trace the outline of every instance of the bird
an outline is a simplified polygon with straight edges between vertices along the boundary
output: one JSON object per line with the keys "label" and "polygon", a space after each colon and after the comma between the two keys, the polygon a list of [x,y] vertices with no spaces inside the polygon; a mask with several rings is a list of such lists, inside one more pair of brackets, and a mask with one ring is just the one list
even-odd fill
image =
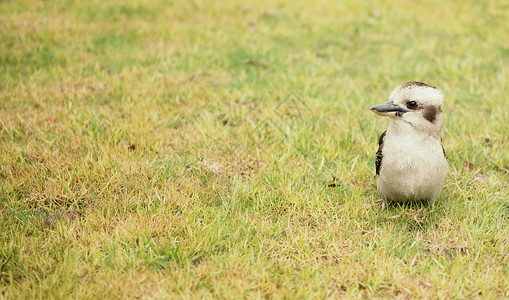
{"label": "bird", "polygon": [[379,146],[375,159],[378,193],[383,200],[382,209],[386,207],[387,203],[426,202],[433,206],[441,191],[448,169],[446,155],[442,142],[442,108],[444,101],[444,95],[440,90],[423,82],[411,81],[399,85],[391,94],[388,101],[371,107],[371,111],[378,115],[388,117],[388,126],[386,131],[382,133],[378,142]]}

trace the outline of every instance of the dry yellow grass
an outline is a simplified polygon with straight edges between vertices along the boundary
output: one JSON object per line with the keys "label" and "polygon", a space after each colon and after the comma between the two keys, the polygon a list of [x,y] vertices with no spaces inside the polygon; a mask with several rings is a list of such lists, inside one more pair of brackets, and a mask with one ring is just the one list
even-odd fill
{"label": "dry yellow grass", "polygon": [[[502,2],[384,1],[319,1],[312,4],[301,1],[203,1],[5,1],[0,4],[0,200],[0,294],[6,298],[508,298],[509,196],[508,84],[509,42],[509,7]],[[374,156],[383,121],[371,115],[367,108],[386,99],[394,86],[409,80],[420,80],[441,88],[446,96],[444,138],[450,169],[442,195],[434,208],[421,205],[393,207],[381,212],[375,185]]]}

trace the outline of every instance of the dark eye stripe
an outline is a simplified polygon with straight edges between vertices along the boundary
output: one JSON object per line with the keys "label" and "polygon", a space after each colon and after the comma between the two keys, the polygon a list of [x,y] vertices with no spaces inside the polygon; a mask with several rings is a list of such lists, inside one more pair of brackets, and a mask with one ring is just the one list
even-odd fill
{"label": "dark eye stripe", "polygon": [[436,107],[432,106],[428,107],[424,110],[424,118],[428,120],[429,122],[434,123],[436,119],[439,112]]}

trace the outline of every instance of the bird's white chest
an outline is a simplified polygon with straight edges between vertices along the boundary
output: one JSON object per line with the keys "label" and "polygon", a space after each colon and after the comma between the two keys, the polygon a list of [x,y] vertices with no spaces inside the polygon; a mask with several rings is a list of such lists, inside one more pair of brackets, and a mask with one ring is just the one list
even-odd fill
{"label": "bird's white chest", "polygon": [[448,167],[440,141],[434,139],[411,135],[392,136],[387,134],[384,141],[382,152],[383,158],[380,173],[378,180],[378,190],[382,197],[395,201],[403,202],[414,200],[434,200],[440,192]]}

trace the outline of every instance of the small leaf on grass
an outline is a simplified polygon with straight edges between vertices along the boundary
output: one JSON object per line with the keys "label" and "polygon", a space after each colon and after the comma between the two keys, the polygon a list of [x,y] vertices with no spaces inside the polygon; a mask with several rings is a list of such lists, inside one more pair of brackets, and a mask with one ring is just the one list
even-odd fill
{"label": "small leaf on grass", "polygon": [[386,217],[386,219],[396,219],[401,217],[401,215],[396,215],[392,216]]}
{"label": "small leaf on grass", "polygon": [[466,160],[464,160],[463,165],[466,169],[467,167],[470,173],[474,170],[475,166],[474,164]]}
{"label": "small leaf on grass", "polygon": [[377,204],[369,203],[366,203],[362,204],[361,208],[365,210],[370,209],[376,205]]}
{"label": "small leaf on grass", "polygon": [[409,220],[413,220],[420,224],[422,224],[424,223],[426,218],[424,215],[422,210],[414,210],[410,209],[409,211],[405,212],[402,214],[386,217],[384,218],[389,219],[397,219],[404,216]]}
{"label": "small leaf on grass", "polygon": [[83,215],[81,212],[73,210],[65,210],[65,211],[54,214],[50,216],[45,219],[45,225],[49,225],[54,224],[59,221],[73,221],[83,217]]}
{"label": "small leaf on grass", "polygon": [[480,174],[476,174],[475,177],[478,181],[482,182],[486,182],[487,181],[487,177],[482,173],[478,173]]}
{"label": "small leaf on grass", "polygon": [[253,66],[264,69],[268,69],[269,67],[265,64],[257,61],[251,60],[249,60],[244,63],[247,65]]}
{"label": "small leaf on grass", "polygon": [[440,255],[446,255],[450,256],[456,253],[461,255],[470,253],[469,252],[469,245],[465,242],[451,242],[450,244],[446,243],[432,244],[428,246],[427,250],[435,254]]}
{"label": "small leaf on grass", "polygon": [[190,81],[193,81],[199,77],[203,76],[207,76],[210,74],[207,72],[202,72],[200,73],[201,72],[193,74],[192,75],[188,77],[189,82]]}
{"label": "small leaf on grass", "polygon": [[[474,171],[474,170],[476,166],[472,163],[468,161],[465,160],[463,163],[464,168],[467,168],[470,174],[471,173]],[[487,180],[487,178],[483,173],[479,173],[475,175],[475,179],[481,182],[486,182]]]}
{"label": "small leaf on grass", "polygon": [[82,216],[84,215],[80,212],[75,210],[67,210],[62,213],[63,217],[68,219],[71,220],[72,220],[84,217]]}
{"label": "small leaf on grass", "polygon": [[410,218],[408,219],[412,219],[421,224],[423,224],[425,221],[425,217],[422,210],[411,210],[405,214]]}

